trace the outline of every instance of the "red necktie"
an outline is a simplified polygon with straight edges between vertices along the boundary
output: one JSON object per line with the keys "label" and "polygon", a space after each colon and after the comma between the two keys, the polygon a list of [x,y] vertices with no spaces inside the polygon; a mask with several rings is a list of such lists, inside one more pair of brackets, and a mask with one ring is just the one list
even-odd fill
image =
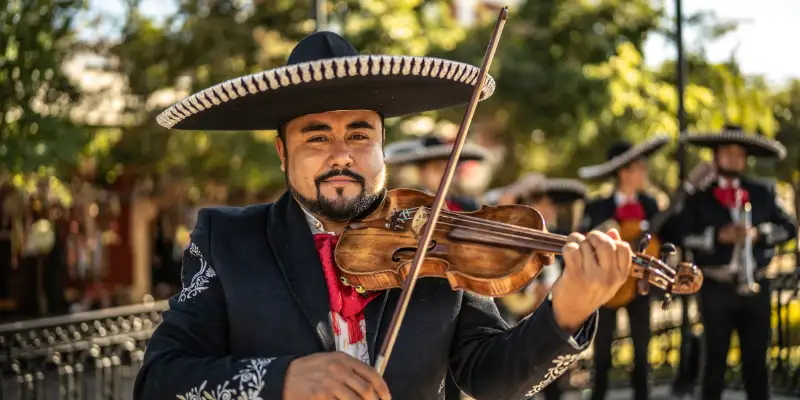
{"label": "red necktie", "polygon": [[637,221],[641,221],[645,219],[645,212],[643,206],[638,202],[632,202],[617,207],[615,213],[615,218],[618,222],[622,222],[632,220]]}
{"label": "red necktie", "polygon": [[[360,294],[352,287],[346,286],[339,280],[333,256],[338,237],[330,234],[315,234],[314,238],[316,247],[319,254],[328,290],[331,311],[340,314],[347,323],[349,332],[350,343],[355,344],[363,339],[363,333],[361,329],[361,322],[364,318],[363,310],[370,301],[379,295],[377,291],[364,296]],[[335,334],[339,335],[341,331],[336,318],[332,316],[332,325]]]}
{"label": "red necktie", "polygon": [[724,188],[719,186],[714,188],[714,195],[719,202],[728,209],[736,207],[736,199],[737,191],[741,193],[741,203],[742,205],[749,201],[749,194],[746,189],[738,188],[734,188],[730,186]]}

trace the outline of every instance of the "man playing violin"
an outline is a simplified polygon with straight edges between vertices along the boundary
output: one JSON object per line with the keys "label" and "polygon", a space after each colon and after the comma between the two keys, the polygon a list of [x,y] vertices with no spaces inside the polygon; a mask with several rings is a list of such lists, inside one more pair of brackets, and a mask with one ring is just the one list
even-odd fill
{"label": "man playing violin", "polygon": [[[706,278],[700,293],[700,309],[703,322],[705,363],[702,399],[721,399],[732,331],[737,330],[741,349],[745,389],[748,399],[768,399],[770,395],[766,358],[771,339],[771,294],[769,282],[764,273],[774,254],[775,246],[796,238],[797,228],[794,221],[779,203],[774,185],[743,176],[748,156],[778,160],[785,157],[786,150],[780,143],[762,136],[744,133],[741,127],[729,125],[720,133],[689,135],[680,139],[695,146],[713,149],[718,180],[705,190],[696,193],[687,198],[677,219],[686,230],[682,246],[692,253],[693,260],[703,271]],[[749,225],[743,217],[748,202],[751,207]],[[743,246],[748,239],[752,245],[748,255]],[[748,286],[748,279],[756,284]]]}
{"label": "man playing violin", "polygon": [[[383,151],[384,119],[467,103],[479,69],[461,63],[421,57],[359,56],[350,43],[332,32],[316,32],[296,46],[284,67],[232,80],[193,95],[162,113],[157,122],[168,128],[191,130],[239,130],[278,129],[276,145],[289,190],[275,203],[239,207],[217,207],[200,210],[183,263],[183,286],[150,340],[134,389],[136,399],[188,398],[309,399],[441,399],[448,370],[462,391],[477,399],[515,399],[531,397],[564,372],[590,344],[596,325],[596,310],[619,288],[630,272],[632,251],[615,231],[570,235],[564,249],[565,271],[552,288],[552,298],[512,329],[502,321],[491,299],[451,288],[446,279],[419,279],[385,373],[380,376],[372,367],[400,293],[400,289],[361,293],[341,283],[332,253],[348,222],[370,214],[385,197],[386,168]],[[487,79],[483,98],[490,96],[495,84]]]}
{"label": "man playing violin", "polygon": [[[606,162],[596,165],[582,168],[578,171],[580,178],[596,180],[614,178],[615,190],[611,196],[590,201],[586,205],[583,218],[579,228],[580,232],[612,226],[624,226],[623,232],[633,236],[649,231],[648,221],[659,212],[656,200],[644,192],[648,182],[648,172],[647,159],[666,144],[670,139],[665,136],[656,136],[635,146],[622,141],[613,144],[609,149]],[[631,336],[634,348],[634,365],[631,381],[636,399],[649,399],[649,379],[648,346],[650,338],[650,302],[648,296],[642,296],[634,291],[625,306],[629,316]],[[611,347],[617,322],[618,307],[608,306],[601,307],[597,334],[594,343],[594,363],[595,373],[592,394],[592,399],[604,399],[608,389],[608,374],[612,365]],[[635,245],[638,237],[624,237]]]}
{"label": "man playing violin", "polygon": [[[452,147],[443,137],[433,134],[428,134],[419,139],[393,143],[386,146],[386,164],[390,166],[401,166],[412,165],[416,167],[419,172],[421,190],[431,194],[435,194],[445,172],[447,163]],[[446,199],[447,208],[452,211],[474,211],[480,208],[478,204],[474,199],[461,195],[448,195]],[[459,162],[478,161],[484,161],[488,156],[488,150],[475,144],[467,143],[462,150]]]}

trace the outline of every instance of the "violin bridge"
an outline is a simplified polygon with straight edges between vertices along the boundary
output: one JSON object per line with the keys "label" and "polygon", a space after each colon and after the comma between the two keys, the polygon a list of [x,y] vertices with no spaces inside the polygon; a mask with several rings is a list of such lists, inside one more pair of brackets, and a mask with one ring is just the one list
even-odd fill
{"label": "violin bridge", "polygon": [[417,236],[421,235],[423,229],[425,224],[428,220],[428,216],[423,207],[417,208],[417,210],[413,218],[411,225],[411,229],[413,233]]}

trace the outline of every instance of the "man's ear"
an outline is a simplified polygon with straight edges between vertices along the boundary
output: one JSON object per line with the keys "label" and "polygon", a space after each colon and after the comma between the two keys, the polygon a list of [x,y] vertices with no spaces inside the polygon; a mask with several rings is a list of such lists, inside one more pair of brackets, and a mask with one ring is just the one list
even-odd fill
{"label": "man's ear", "polygon": [[275,144],[276,150],[280,159],[281,163],[281,170],[285,172],[286,171],[285,158],[285,146],[283,142],[280,137],[276,137]]}

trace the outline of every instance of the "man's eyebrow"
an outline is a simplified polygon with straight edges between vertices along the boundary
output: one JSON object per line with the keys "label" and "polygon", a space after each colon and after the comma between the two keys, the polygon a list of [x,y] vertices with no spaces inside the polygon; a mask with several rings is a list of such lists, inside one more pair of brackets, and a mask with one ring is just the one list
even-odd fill
{"label": "man's eyebrow", "polygon": [[376,129],[373,125],[366,121],[362,120],[358,120],[350,123],[347,125],[347,129],[365,129],[374,130]]}
{"label": "man's eyebrow", "polygon": [[301,133],[317,132],[322,131],[332,131],[332,129],[330,125],[324,123],[318,122],[310,122],[305,126],[301,129]]}

